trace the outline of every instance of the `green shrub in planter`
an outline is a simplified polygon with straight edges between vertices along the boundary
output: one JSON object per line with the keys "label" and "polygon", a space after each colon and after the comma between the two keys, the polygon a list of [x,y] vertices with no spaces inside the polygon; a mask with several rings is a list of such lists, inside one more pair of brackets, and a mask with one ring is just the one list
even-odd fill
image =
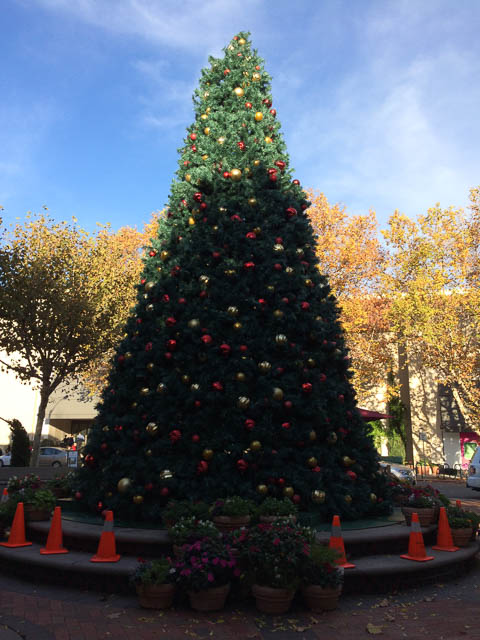
{"label": "green shrub in planter", "polygon": [[209,520],[209,505],[204,502],[195,502],[187,500],[182,500],[180,501],[172,501],[168,503],[162,514],[163,522],[170,527],[181,519],[193,517],[200,520]]}
{"label": "green shrub in planter", "polygon": [[287,517],[296,515],[298,510],[297,506],[289,498],[277,499],[279,498],[268,497],[258,506],[258,515],[263,516],[270,516]]}
{"label": "green shrub in planter", "polygon": [[253,501],[236,496],[232,496],[222,500],[223,499],[216,500],[210,508],[210,513],[212,517],[221,516],[233,517],[248,516],[252,515],[256,511],[256,506]]}

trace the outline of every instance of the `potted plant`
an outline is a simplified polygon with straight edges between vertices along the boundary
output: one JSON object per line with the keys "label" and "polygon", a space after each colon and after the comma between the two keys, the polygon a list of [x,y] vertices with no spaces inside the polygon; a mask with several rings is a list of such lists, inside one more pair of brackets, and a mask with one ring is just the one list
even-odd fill
{"label": "potted plant", "polygon": [[418,515],[420,526],[427,526],[435,522],[438,517],[439,503],[438,497],[439,492],[428,485],[424,487],[412,487],[407,499],[406,503],[402,508],[402,512],[405,517],[407,525],[410,525],[412,513],[416,512]]}
{"label": "potted plant", "polygon": [[209,505],[204,502],[195,502],[188,500],[179,500],[177,501],[170,501],[166,506],[162,514],[162,518],[167,528],[170,528],[182,518],[194,517],[200,520],[209,520]]}
{"label": "potted plant", "polygon": [[23,492],[24,512],[26,521],[40,521],[49,519],[56,503],[56,499],[53,493],[47,489],[40,489],[36,490],[30,489],[26,489],[18,493],[19,497]]}
{"label": "potted plant", "polygon": [[251,516],[255,509],[255,504],[250,500],[242,498],[238,496],[233,496],[222,500],[217,500],[210,509],[210,511],[213,521],[220,531],[227,532],[248,525],[250,521]]}
{"label": "potted plant", "polygon": [[23,477],[11,476],[8,481],[7,488],[9,496],[13,494],[22,490],[29,489],[35,490],[39,489],[43,486],[42,482],[38,476],[34,474],[28,474]]}
{"label": "potted plant", "polygon": [[182,553],[182,545],[191,544],[200,539],[208,537],[214,539],[221,540],[221,533],[212,521],[206,520],[200,520],[195,517],[179,518],[179,521],[168,530],[168,533],[173,545],[174,554],[179,555]]}
{"label": "potted plant", "polygon": [[176,562],[177,578],[177,584],[186,591],[189,597],[191,607],[198,611],[215,611],[223,608],[230,588],[231,581],[235,576],[239,576],[240,572],[236,565],[236,561],[232,554],[229,546],[224,544],[220,538],[204,538],[191,544],[184,545],[182,558]]}
{"label": "potted plant", "polygon": [[47,481],[45,487],[50,490],[54,494],[56,498],[67,498],[71,495],[72,491],[72,483],[75,473],[70,472],[66,474],[57,474],[54,478]]}
{"label": "potted plant", "polygon": [[131,578],[137,592],[140,606],[145,608],[164,609],[169,608],[172,604],[176,588],[175,582],[176,578],[176,569],[169,558],[163,557],[146,563],[143,559],[139,559],[139,564]]}
{"label": "potted plant", "polygon": [[336,565],[336,561],[338,554],[336,551],[324,545],[316,544],[311,545],[310,555],[306,559],[302,567],[302,583],[303,581],[302,593],[305,601],[310,610],[317,613],[326,610],[332,610],[337,608],[343,584],[344,570]]}
{"label": "potted plant", "polygon": [[253,583],[252,592],[256,600],[256,606],[262,612],[277,615],[288,611],[300,581],[300,570],[305,559],[310,553],[310,546],[314,538],[313,530],[282,522],[261,523],[249,529],[246,540],[240,550],[241,556],[246,562]]}
{"label": "potted plant", "polygon": [[279,499],[272,497],[268,497],[259,505],[258,510],[259,518],[261,522],[272,522],[276,520],[281,520],[285,521],[296,522],[296,515],[298,510],[297,506],[290,499],[286,498]]}
{"label": "potted plant", "polygon": [[472,512],[466,511],[458,507],[449,507],[447,510],[447,516],[451,531],[454,545],[460,547],[468,546],[468,545],[477,529],[480,520],[480,516]]}

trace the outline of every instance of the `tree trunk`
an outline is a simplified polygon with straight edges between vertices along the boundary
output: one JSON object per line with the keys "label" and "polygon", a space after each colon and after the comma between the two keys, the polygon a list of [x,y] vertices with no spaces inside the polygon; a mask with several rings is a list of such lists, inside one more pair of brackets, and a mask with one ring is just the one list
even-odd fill
{"label": "tree trunk", "polygon": [[405,451],[406,461],[413,464],[414,463],[413,440],[412,432],[411,409],[409,375],[407,347],[405,341],[402,336],[399,336],[398,345],[399,383],[400,381],[400,398],[405,410],[404,413],[405,435]]}
{"label": "tree trunk", "polygon": [[30,464],[31,467],[39,467],[39,453],[42,429],[45,417],[47,405],[49,400],[50,392],[46,390],[44,386],[40,390],[40,404],[38,410],[34,438],[33,447]]}

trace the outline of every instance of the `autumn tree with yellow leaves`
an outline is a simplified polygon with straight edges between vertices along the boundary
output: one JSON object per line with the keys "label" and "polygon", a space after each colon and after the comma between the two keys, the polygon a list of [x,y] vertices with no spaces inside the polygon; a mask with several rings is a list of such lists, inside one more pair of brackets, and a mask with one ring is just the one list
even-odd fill
{"label": "autumn tree with yellow leaves", "polygon": [[71,223],[54,221],[44,216],[29,216],[24,223],[1,231],[0,254],[0,350],[8,355],[0,360],[3,370],[12,371],[21,381],[35,385],[40,393],[31,465],[37,466],[42,426],[49,397],[65,381],[75,378],[97,366],[105,353],[109,353],[121,334],[125,320],[135,295],[133,284],[141,269],[142,234],[133,229],[123,229],[114,234],[108,226],[101,226],[94,235],[77,226],[75,218]]}

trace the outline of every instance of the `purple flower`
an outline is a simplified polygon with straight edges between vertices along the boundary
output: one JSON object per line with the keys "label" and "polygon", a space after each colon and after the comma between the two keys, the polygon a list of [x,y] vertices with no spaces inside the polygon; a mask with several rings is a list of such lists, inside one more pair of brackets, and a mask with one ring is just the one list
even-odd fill
{"label": "purple flower", "polygon": [[207,575],[207,579],[209,582],[213,582],[214,581],[214,577],[212,573],[210,571]]}

